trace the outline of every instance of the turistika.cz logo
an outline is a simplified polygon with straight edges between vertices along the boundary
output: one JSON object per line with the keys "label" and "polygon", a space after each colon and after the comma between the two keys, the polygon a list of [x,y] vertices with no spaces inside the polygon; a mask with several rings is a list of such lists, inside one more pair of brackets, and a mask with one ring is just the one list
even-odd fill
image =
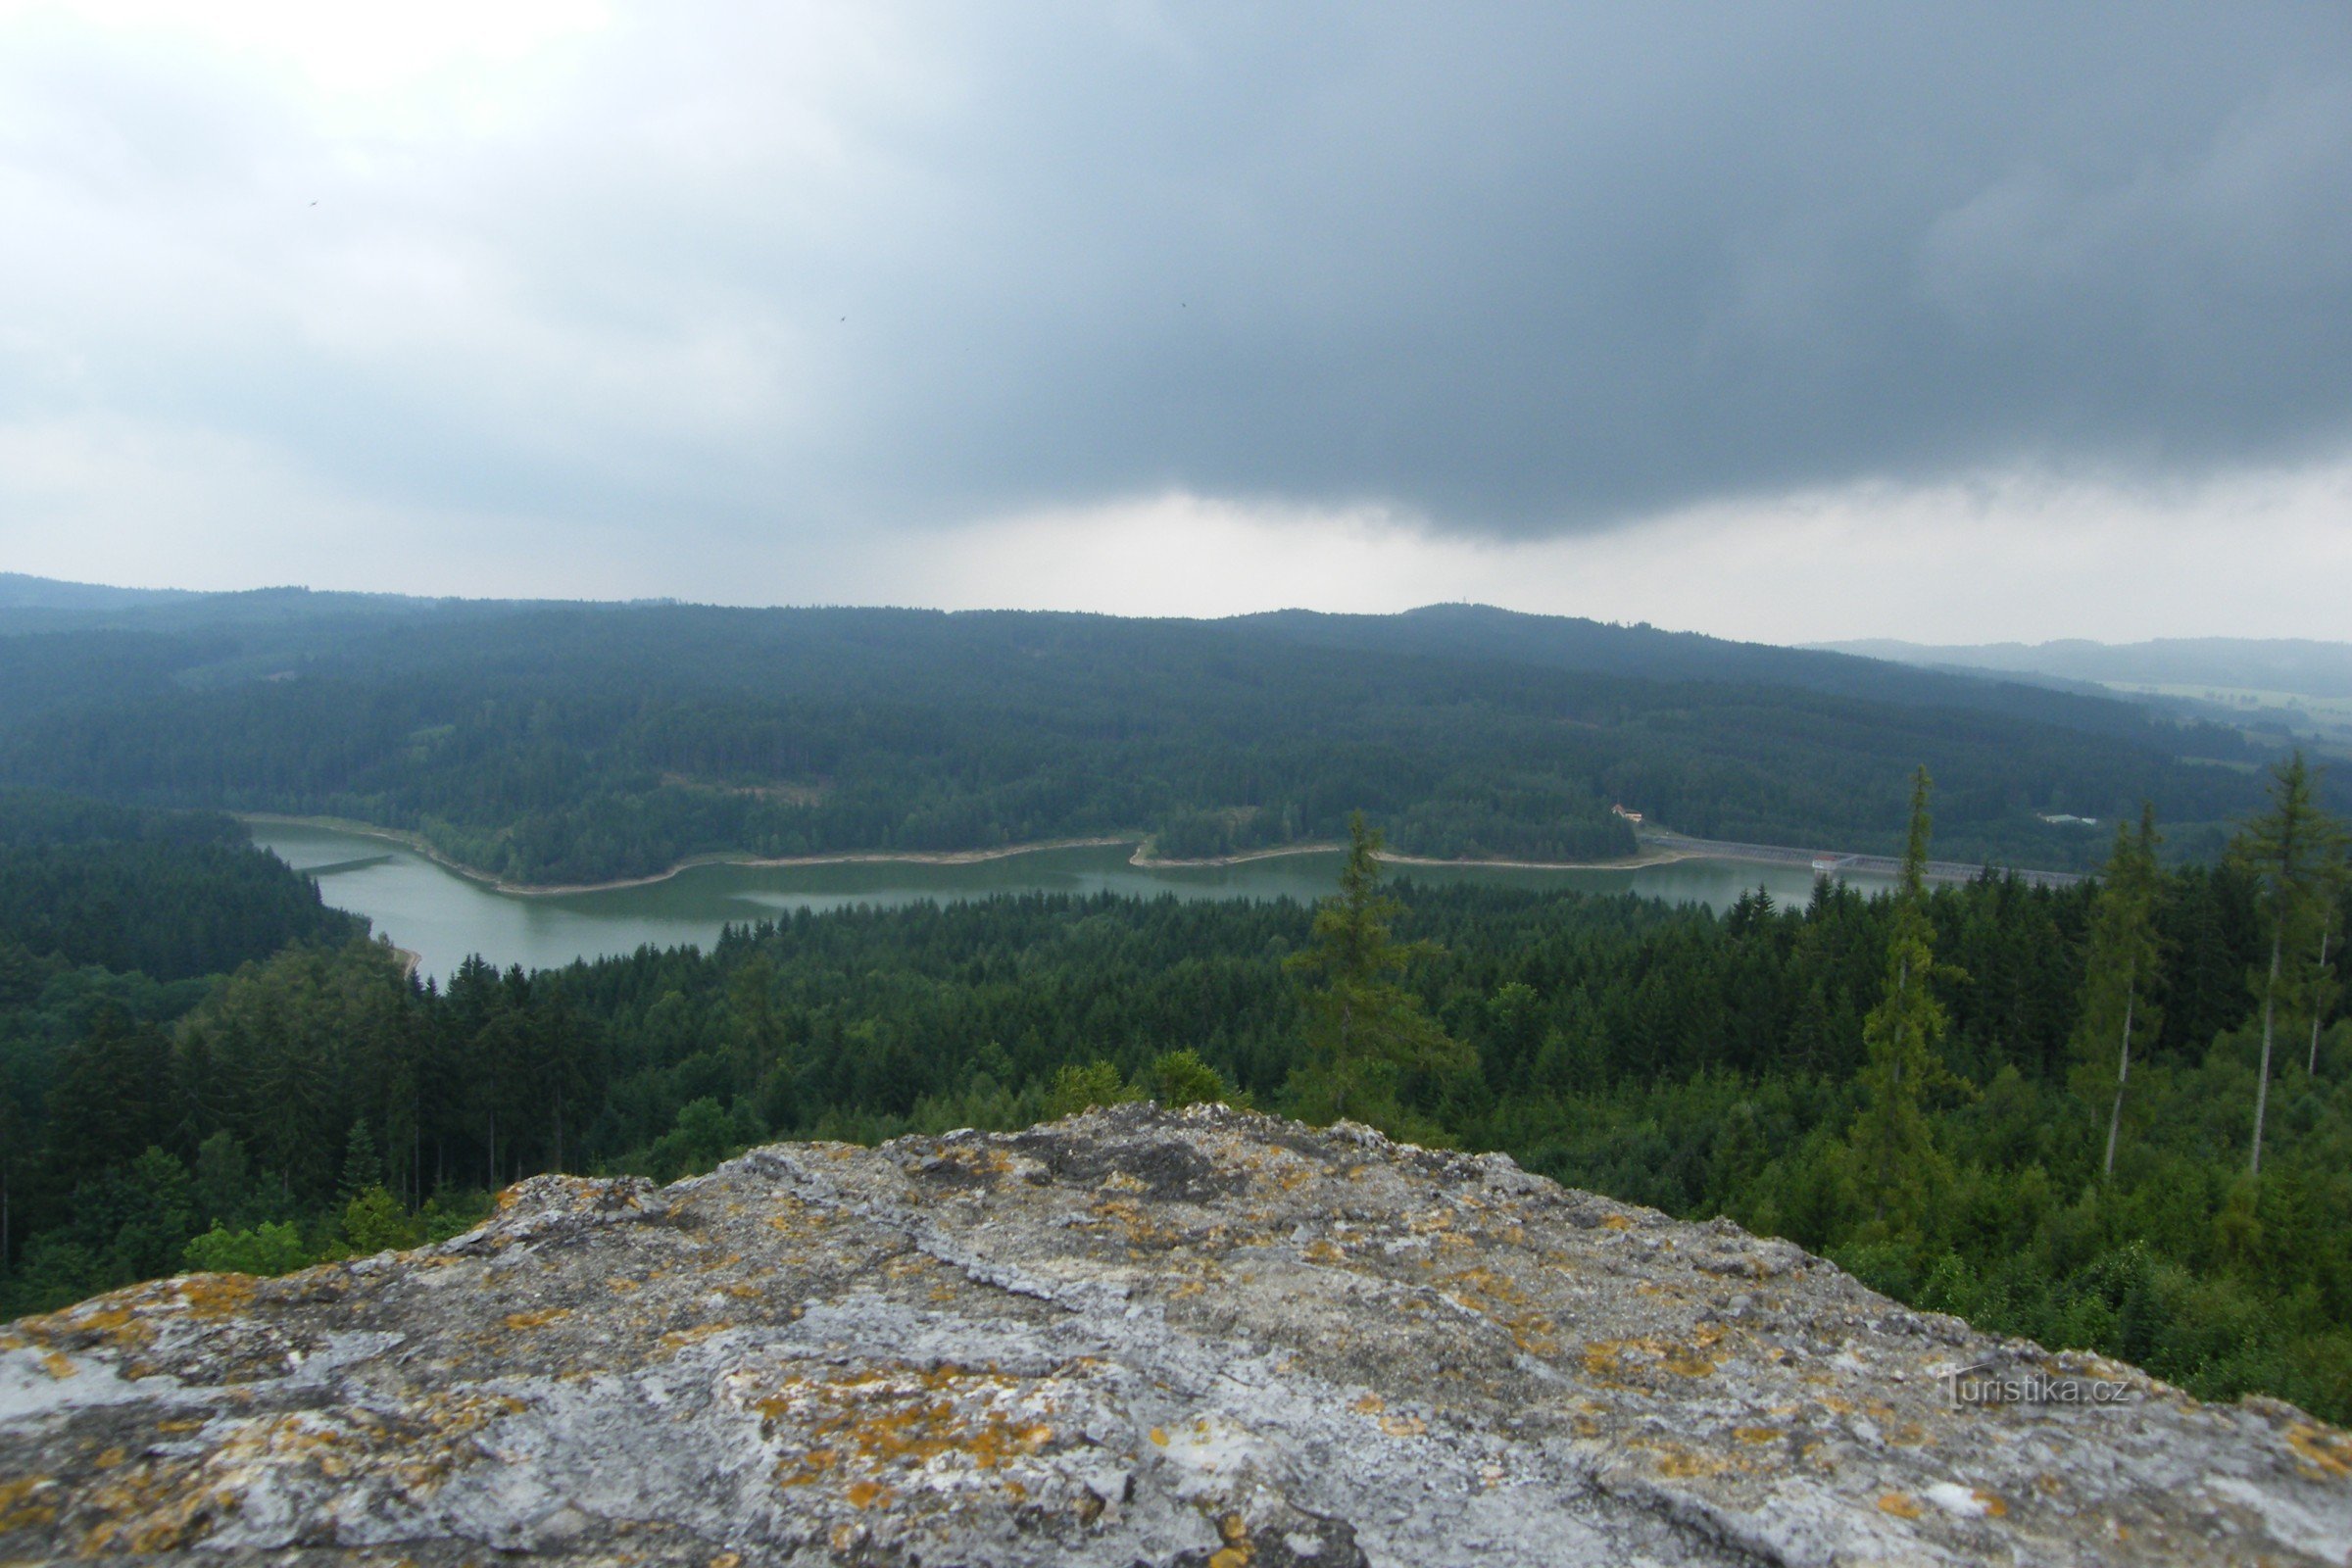
{"label": "turistika.cz logo", "polygon": [[2036,1371],[2000,1371],[1990,1362],[1981,1362],[1956,1370],[1948,1376],[1954,1402],[1964,1405],[2041,1404],[2073,1406],[2105,1406],[2129,1402],[2134,1397],[2132,1386],[2121,1380],[2048,1374]]}

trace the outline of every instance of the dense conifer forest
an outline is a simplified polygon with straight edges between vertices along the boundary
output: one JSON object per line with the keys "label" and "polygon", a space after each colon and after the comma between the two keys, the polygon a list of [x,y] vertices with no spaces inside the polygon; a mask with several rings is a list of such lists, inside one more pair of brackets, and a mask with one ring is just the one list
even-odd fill
{"label": "dense conifer forest", "polygon": [[[2347,917],[2340,850],[2304,780],[2289,850],[2276,843],[2292,779],[2278,779],[2272,809],[2222,863],[2164,869],[2137,828],[2119,836],[2102,882],[2054,891],[2006,877],[1872,899],[1825,882],[1803,908],[1749,896],[1722,915],[1627,898],[1380,884],[1372,865],[1324,907],[1038,896],[806,915],[729,934],[710,952],[654,951],[529,975],[469,963],[444,989],[413,982],[384,945],[320,923],[310,891],[244,928],[228,973],[172,980],[112,966],[117,949],[11,938],[0,1004],[0,1172],[6,1195],[1,1312],[42,1309],[109,1285],[188,1266],[270,1272],[463,1228],[499,1185],[543,1169],[684,1174],[771,1137],[877,1139],[906,1130],[1016,1125],[1112,1098],[1227,1099],[1317,1117],[1342,1109],[1417,1139],[1508,1151],[1533,1170],[1688,1216],[1720,1213],[1824,1250],[1882,1290],[1988,1327],[2126,1356],[2207,1396],[2267,1390],[2340,1421],[2352,1409],[2352,1026],[2329,973]],[[224,844],[220,823],[13,799],[19,837],[104,868],[128,847],[204,849],[173,898],[217,875],[227,906],[275,860]],[[91,873],[27,883],[16,931],[56,934]]]}
{"label": "dense conifer forest", "polygon": [[251,848],[244,827],[228,815],[119,808],[35,790],[0,789],[0,963],[14,976],[42,961],[139,973],[156,981],[177,981],[225,971],[296,940],[334,943],[366,934],[366,920],[323,906],[315,883]]}
{"label": "dense conifer forest", "polygon": [[1340,837],[1349,809],[1371,811],[1401,852],[1443,858],[1585,860],[1634,852],[1618,803],[1694,836],[1889,853],[1901,846],[1909,768],[1924,760],[1941,782],[1939,852],[1952,858],[2081,869],[2102,853],[2098,834],[2043,816],[2113,817],[2154,801],[2178,854],[2209,853],[2259,798],[2263,748],[2225,726],[2170,722],[2126,703],[1824,654],[1455,606],[1396,616],[1268,615],[1222,621],[1156,621],[1071,614],[482,604],[285,593],[185,597],[106,609],[0,608],[0,779],[141,805],[335,815],[411,831],[458,861],[518,882],[568,883],[649,873],[697,855],[960,850],[1107,833],[1150,835],[1161,855],[1187,857]]}

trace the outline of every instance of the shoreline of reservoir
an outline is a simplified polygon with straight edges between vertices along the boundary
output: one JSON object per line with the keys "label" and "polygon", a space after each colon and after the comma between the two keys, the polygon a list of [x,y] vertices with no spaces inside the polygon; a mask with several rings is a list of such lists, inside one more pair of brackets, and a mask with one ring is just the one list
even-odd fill
{"label": "shoreline of reservoir", "polygon": [[[1147,838],[1136,833],[1072,838],[962,851],[868,851],[773,858],[725,853],[692,857],[656,873],[592,883],[539,884],[514,882],[455,858],[414,832],[340,817],[239,811],[239,821],[328,830],[377,839],[398,845],[466,879],[502,894],[525,898],[582,896],[659,885],[696,868],[710,866],[779,869],[854,864],[968,865],[1058,851],[1134,846],[1127,863],[1140,869],[1218,869],[1282,858],[1344,852],[1348,846],[1333,841],[1289,845],[1207,858],[1174,858],[1147,855]],[[1494,858],[1441,858],[1389,852],[1379,856],[1383,863],[1405,867],[1521,871],[1630,871],[1708,857],[1698,850],[1651,847],[1633,856],[1597,860],[1546,861]]]}
{"label": "shoreline of reservoir", "polygon": [[[1344,851],[1310,843],[1222,858],[1222,865],[1161,864],[1138,854],[1132,837],[1058,853],[1024,853],[1026,846],[961,854],[958,864],[874,855],[774,864],[711,863],[696,874],[640,880],[614,891],[575,897],[515,896],[499,892],[494,878],[462,875],[445,860],[411,850],[392,829],[372,831],[281,816],[248,822],[255,841],[300,871],[327,867],[318,884],[325,903],[365,915],[387,940],[420,956],[416,974],[446,980],[470,956],[530,971],[655,948],[710,947],[730,929],[810,912],[1039,894],[1196,901],[1287,900],[1305,906],[1330,895]],[[1523,862],[1460,864],[1425,859],[1394,866],[1393,874],[1426,889],[1463,884],[1648,898],[1723,910],[1760,887],[1781,905],[1801,905],[1815,895],[1819,879],[1803,862],[1754,865],[1724,862],[1670,842],[1635,863],[1548,867]],[[1851,879],[1865,894],[1883,890],[1888,879],[1857,866]]]}

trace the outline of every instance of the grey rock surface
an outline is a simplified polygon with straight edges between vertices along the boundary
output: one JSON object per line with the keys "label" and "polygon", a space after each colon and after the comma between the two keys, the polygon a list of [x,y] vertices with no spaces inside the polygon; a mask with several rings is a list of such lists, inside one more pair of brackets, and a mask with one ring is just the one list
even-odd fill
{"label": "grey rock surface", "polygon": [[[264,1280],[201,1275],[144,1285],[10,1326],[0,1344],[0,1556],[22,1561],[148,1553],[182,1562],[471,1564],[517,1552],[582,1564],[1182,1564],[1194,1568],[1344,1568],[1356,1564],[2352,1563],[2352,1438],[2275,1401],[2205,1406],[2131,1368],[1992,1338],[1888,1301],[1792,1246],[1630,1207],[1525,1175],[1506,1158],[1425,1152],[1348,1125],[1323,1131],[1213,1106],[1174,1114],[1131,1105],[1014,1134],[769,1147],[673,1187],[544,1176],[511,1189],[492,1222],[448,1244]],[[2121,1403],[1960,1405],[1950,1375],[1962,1368],[2112,1382]]]}

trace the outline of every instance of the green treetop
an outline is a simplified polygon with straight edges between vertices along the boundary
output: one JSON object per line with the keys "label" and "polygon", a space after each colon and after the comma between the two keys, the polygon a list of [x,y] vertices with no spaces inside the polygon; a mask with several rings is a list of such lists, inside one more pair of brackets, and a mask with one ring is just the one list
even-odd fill
{"label": "green treetop", "polygon": [[1419,999],[1396,982],[1409,961],[1429,948],[1396,941],[1391,929],[1402,906],[1380,889],[1382,833],[1367,826],[1360,811],[1350,815],[1350,845],[1336,894],[1318,907],[1307,947],[1287,960],[1287,966],[1308,983],[1307,1060],[1295,1079],[1294,1092],[1304,1110],[1394,1125],[1402,1112],[1396,1094],[1405,1072],[1454,1070],[1468,1064],[1469,1052],[1424,1012]]}

